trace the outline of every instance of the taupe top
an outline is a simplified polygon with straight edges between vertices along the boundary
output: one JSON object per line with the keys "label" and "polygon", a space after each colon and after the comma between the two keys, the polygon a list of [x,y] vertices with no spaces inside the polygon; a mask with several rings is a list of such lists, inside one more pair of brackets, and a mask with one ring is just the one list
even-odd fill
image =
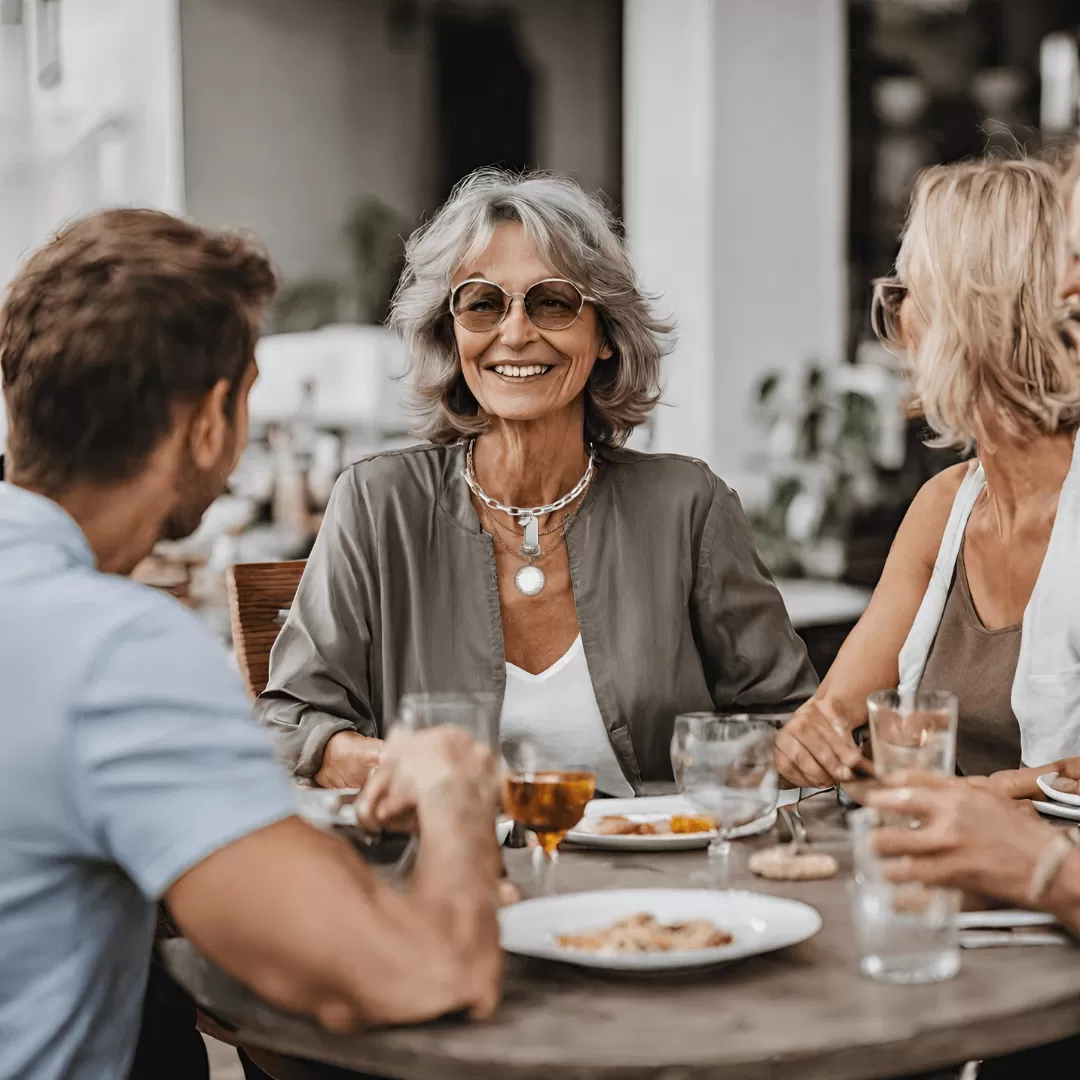
{"label": "taupe top", "polygon": [[1021,732],[1010,701],[1020,648],[1022,623],[996,630],[987,629],[978,615],[972,599],[961,545],[956,570],[936,637],[928,658],[920,686],[929,690],[950,690],[959,698],[959,722],[957,744],[957,768],[963,775],[987,775],[998,770],[1019,768],[1021,764]]}
{"label": "taupe top", "polygon": [[[702,463],[688,458],[602,449],[600,469],[565,536],[579,627],[599,709],[621,767],[636,791],[643,781],[671,778],[669,747],[675,714],[718,707],[792,708],[812,694],[817,681],[803,644],[792,628],[779,593],[756,553],[754,539],[736,495]],[[314,775],[330,735],[351,728],[372,736],[384,734],[406,692],[490,690],[503,697],[505,660],[493,541],[482,529],[463,478],[464,444],[446,447],[428,445],[374,456],[347,469],[338,480],[291,610],[271,655],[269,685],[256,704],[255,715],[275,732],[283,756],[298,776]]]}

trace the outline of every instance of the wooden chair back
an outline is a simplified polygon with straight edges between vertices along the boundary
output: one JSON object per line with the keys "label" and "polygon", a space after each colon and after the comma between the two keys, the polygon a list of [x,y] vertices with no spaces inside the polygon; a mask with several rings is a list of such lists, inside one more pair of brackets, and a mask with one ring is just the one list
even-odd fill
{"label": "wooden chair back", "polygon": [[228,568],[226,579],[233,641],[240,670],[251,696],[256,697],[268,684],[270,652],[295,596],[305,565],[305,560],[263,563],[238,563]]}

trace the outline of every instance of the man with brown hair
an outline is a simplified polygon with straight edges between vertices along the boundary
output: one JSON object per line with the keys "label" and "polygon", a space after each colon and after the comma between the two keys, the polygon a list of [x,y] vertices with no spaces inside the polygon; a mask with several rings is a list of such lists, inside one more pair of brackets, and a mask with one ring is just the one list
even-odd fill
{"label": "man with brown hair", "polygon": [[490,811],[493,782],[491,757],[463,733],[439,730],[389,741],[380,769],[387,810],[412,812],[425,836],[412,888],[404,895],[383,886],[350,847],[295,818],[291,789],[219,647],[186,608],[125,578],[159,538],[191,532],[226,480],[246,439],[248,393],[256,376],[254,349],[262,308],[274,291],[274,276],[264,252],[240,236],[202,230],[163,213],[125,210],[101,213],[70,226],[25,262],[0,309],[0,357],[9,422],[7,482],[0,485],[0,682],[5,692],[0,780],[0,1079],[123,1077],[131,1064],[159,899],[188,937],[210,958],[281,1007],[314,1015],[330,1028],[420,1020],[460,1007],[487,1014],[498,999],[499,958],[493,896],[499,867]]}

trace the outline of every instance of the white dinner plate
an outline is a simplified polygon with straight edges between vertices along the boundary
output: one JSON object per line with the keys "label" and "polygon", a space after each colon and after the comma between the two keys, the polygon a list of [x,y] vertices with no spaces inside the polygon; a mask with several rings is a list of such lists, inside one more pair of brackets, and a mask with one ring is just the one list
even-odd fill
{"label": "white dinner plate", "polygon": [[[716,829],[695,833],[663,833],[651,835],[606,835],[595,832],[595,823],[604,816],[623,816],[634,822],[659,822],[669,819],[672,815],[703,816],[684,796],[674,795],[619,799],[599,799],[588,802],[582,821],[567,834],[565,841],[577,846],[601,850],[642,851],[681,851],[705,848],[717,836]],[[776,823],[776,810],[734,831],[731,838],[736,839],[767,832]]]}
{"label": "white dinner plate", "polygon": [[[817,910],[801,902],[761,893],[702,889],[625,889],[538,897],[499,910],[502,947],[510,953],[591,968],[628,972],[652,972],[711,966],[791,946],[814,936],[823,923]],[[556,936],[602,929],[620,918],[644,912],[667,924],[706,918],[733,935],[732,944],[716,948],[666,952],[605,955],[563,948],[556,944]]]}
{"label": "white dinner plate", "polygon": [[1080,822],[1080,807],[1072,807],[1056,802],[1034,801],[1033,804],[1038,811],[1043,814],[1075,822]]}
{"label": "white dinner plate", "polygon": [[1053,801],[1075,807],[1080,807],[1080,795],[1059,791],[1050,786],[1059,775],[1057,771],[1044,774],[1038,777],[1036,782],[1042,791]]}

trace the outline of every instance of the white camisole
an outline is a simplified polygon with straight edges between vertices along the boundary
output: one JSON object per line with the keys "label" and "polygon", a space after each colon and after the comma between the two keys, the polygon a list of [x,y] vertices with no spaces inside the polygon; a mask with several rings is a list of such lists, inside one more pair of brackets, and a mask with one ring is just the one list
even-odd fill
{"label": "white camisole", "polygon": [[[1011,695],[1012,707],[1021,731],[1023,764],[1036,767],[1064,757],[1080,755],[1080,567],[1080,439],[1076,437],[1071,466],[1060,492],[1057,512],[1044,560],[1023,617],[1021,644]],[[900,692],[914,692],[919,684],[944,611],[967,521],[986,480],[981,466],[973,461],[956,495],[929,585],[899,658]]]}
{"label": "white camisole", "polygon": [[536,746],[543,760],[551,762],[553,767],[585,766],[594,768],[597,775],[597,792],[613,796],[634,796],[634,790],[623,774],[611,745],[595,696],[580,634],[565,655],[544,672],[533,675],[511,664],[506,664],[506,688],[500,723],[500,739],[505,740],[526,738]]}

